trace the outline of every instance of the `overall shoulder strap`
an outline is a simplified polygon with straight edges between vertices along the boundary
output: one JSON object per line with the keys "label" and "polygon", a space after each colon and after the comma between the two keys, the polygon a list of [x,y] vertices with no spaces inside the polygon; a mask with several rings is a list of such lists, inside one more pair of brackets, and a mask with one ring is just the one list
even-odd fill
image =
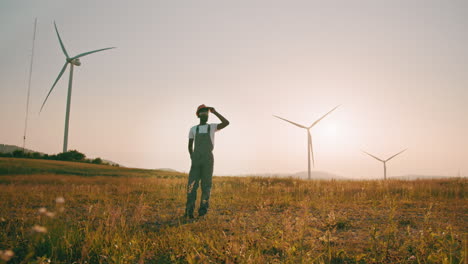
{"label": "overall shoulder strap", "polygon": [[199,125],[197,125],[196,128],[196,134],[199,134]]}
{"label": "overall shoulder strap", "polygon": [[210,134],[211,124],[207,124],[208,126],[208,130],[207,128],[208,134]]}

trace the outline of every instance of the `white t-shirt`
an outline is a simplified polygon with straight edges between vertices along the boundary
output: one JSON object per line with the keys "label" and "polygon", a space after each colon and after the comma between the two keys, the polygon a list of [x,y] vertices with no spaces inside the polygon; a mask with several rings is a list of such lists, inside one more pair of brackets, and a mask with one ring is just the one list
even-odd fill
{"label": "white t-shirt", "polygon": [[[214,123],[210,124],[200,125],[199,128],[199,132],[200,134],[204,134],[208,132],[208,125],[211,125],[210,132],[211,141],[213,145],[214,147],[214,138],[215,132],[219,131],[218,130],[217,128],[218,124]],[[194,126],[190,129],[189,134],[189,139],[194,139],[196,134],[196,130],[197,126]]]}

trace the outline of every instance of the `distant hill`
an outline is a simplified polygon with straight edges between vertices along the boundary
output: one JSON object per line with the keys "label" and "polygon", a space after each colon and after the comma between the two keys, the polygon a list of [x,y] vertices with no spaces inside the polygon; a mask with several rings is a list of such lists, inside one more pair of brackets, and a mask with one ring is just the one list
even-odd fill
{"label": "distant hill", "polygon": [[459,177],[464,178],[466,178],[466,176],[447,176],[429,175],[417,175],[409,174],[411,175],[395,176],[389,177],[389,179],[405,180],[409,180],[426,179],[440,179],[455,178]]}
{"label": "distant hill", "polygon": [[[311,171],[311,179],[320,180],[333,180],[331,179],[340,180],[347,180],[348,178],[331,173],[322,171]],[[304,179],[308,179],[308,172],[306,171],[302,172],[299,172],[292,175],[290,175],[294,178]]]}
{"label": "distant hill", "polygon": [[17,175],[52,174],[63,175],[92,176],[103,176],[126,177],[146,177],[169,178],[185,178],[187,174],[172,172],[133,168],[117,167],[113,166],[76,162],[38,159],[16,158],[4,158],[0,157],[0,175]]}
{"label": "distant hill", "polygon": [[173,172],[177,172],[179,171],[169,168],[158,168],[154,170],[161,171]]}
{"label": "distant hill", "polygon": [[[23,149],[24,148],[20,147],[14,145],[0,144],[0,153],[10,153],[18,150],[22,151]],[[24,151],[26,153],[30,153],[37,152],[37,151],[32,150],[25,148]],[[38,152],[39,153],[43,155],[45,153]]]}
{"label": "distant hill", "polygon": [[103,163],[106,163],[110,165],[115,166],[125,167],[126,166],[122,166],[122,165],[112,161],[104,159],[102,159]]}
{"label": "distant hill", "polygon": [[[308,179],[308,172],[306,171],[304,172],[300,172],[291,174],[285,173],[272,173],[256,174],[240,175],[243,176],[262,177],[283,178],[288,178],[290,177],[300,179]],[[331,179],[340,180],[348,180],[348,178],[337,175],[332,173],[321,171],[311,171],[311,179],[314,180],[333,180]]]}

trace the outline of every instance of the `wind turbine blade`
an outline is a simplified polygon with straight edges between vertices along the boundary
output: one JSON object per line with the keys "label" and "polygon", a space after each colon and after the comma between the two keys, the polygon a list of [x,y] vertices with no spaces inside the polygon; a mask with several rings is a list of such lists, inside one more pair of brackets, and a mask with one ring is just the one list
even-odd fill
{"label": "wind turbine blade", "polygon": [[392,159],[398,155],[402,153],[408,149],[405,149],[396,154],[387,159],[386,161],[388,161]]}
{"label": "wind turbine blade", "polygon": [[66,62],[59,74],[53,85],[44,101],[41,107],[40,112],[41,112],[49,96],[54,88],[56,84],[63,74],[66,69],[68,65],[68,62]]}
{"label": "wind turbine blade", "polygon": [[67,59],[69,59],[69,56],[66,50],[59,34],[55,21],[54,22],[54,26],[59,40],[62,50],[64,53]]}
{"label": "wind turbine blade", "polygon": [[338,106],[337,106],[324,115],[313,123],[310,127],[309,125],[309,128],[313,127],[315,125],[324,118],[340,106],[339,104]]}
{"label": "wind turbine blade", "polygon": [[94,53],[106,50],[113,49],[116,47],[111,47],[109,48],[100,49],[88,52],[82,53],[78,55],[73,57],[72,59],[71,57],[72,60],[75,59],[88,55]]}
{"label": "wind turbine blade", "polygon": [[378,160],[379,161],[383,162],[385,161],[367,152],[363,151],[363,152],[372,157]]}
{"label": "wind turbine blade", "polygon": [[309,148],[311,153],[312,162],[313,166],[313,168],[315,168],[315,164],[313,150],[312,143],[312,139],[310,131],[308,129],[308,133],[309,141],[308,139],[309,144]]}
{"label": "wind turbine blade", "polygon": [[302,125],[296,123],[280,117],[275,115],[272,115],[275,117],[290,123],[301,128],[305,128],[306,130],[306,127]]}

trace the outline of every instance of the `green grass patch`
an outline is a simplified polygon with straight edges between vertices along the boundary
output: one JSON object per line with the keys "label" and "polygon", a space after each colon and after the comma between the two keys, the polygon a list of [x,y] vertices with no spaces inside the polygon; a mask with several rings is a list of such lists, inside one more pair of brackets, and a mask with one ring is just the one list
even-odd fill
{"label": "green grass patch", "polygon": [[0,158],[0,175],[22,175],[45,174],[73,175],[82,176],[104,176],[127,177],[150,177],[173,178],[177,178],[186,177],[182,173],[166,171],[141,169],[127,168],[93,164],[62,161],[16,158]]}

